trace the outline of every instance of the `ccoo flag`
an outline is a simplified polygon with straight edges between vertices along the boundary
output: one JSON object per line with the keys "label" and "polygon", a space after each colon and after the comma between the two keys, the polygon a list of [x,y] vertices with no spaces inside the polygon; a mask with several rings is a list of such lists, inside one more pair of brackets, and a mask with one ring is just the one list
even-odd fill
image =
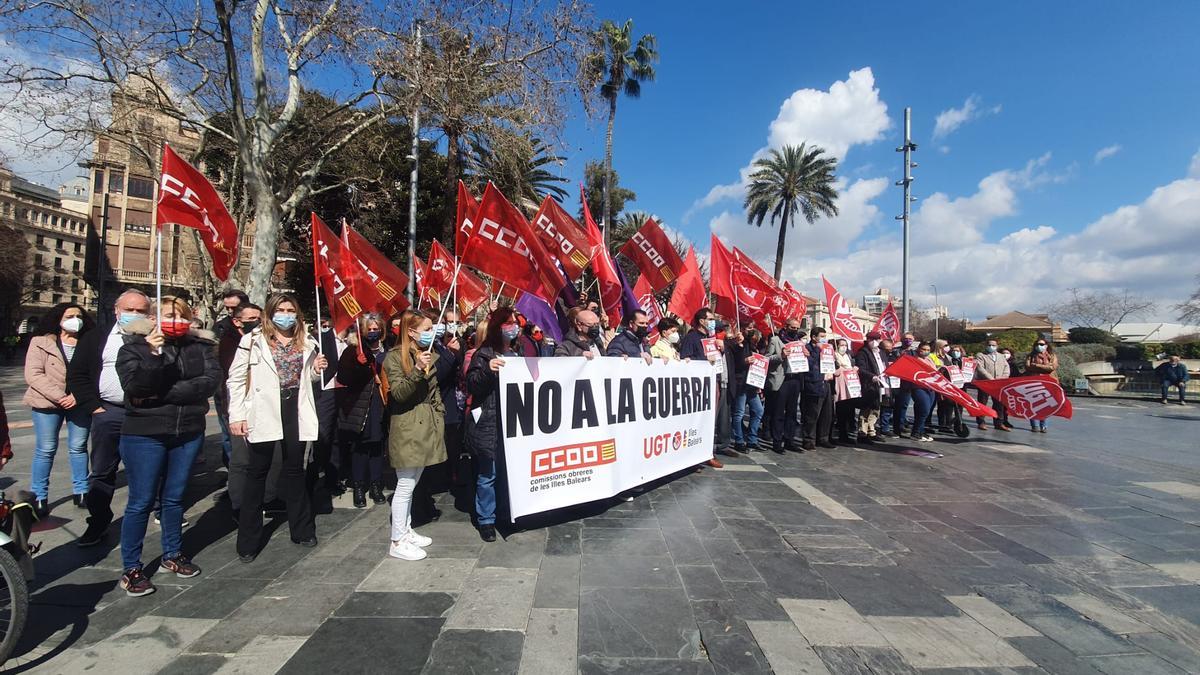
{"label": "ccoo flag", "polygon": [[238,257],[237,227],[216,191],[203,174],[177,155],[165,142],[163,147],[159,197],[156,209],[156,220],[158,228],[167,223],[175,223],[182,226],[197,229],[213,262],[214,274],[222,281],[226,280]]}

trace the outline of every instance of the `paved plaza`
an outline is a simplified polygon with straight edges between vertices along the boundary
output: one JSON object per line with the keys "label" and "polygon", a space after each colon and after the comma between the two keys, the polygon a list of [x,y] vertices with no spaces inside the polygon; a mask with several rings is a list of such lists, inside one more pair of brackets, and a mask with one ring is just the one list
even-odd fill
{"label": "paved plaza", "polygon": [[[83,513],[70,505],[65,449],[61,449],[52,480],[55,516],[33,539],[43,543],[25,637],[3,672],[22,673],[590,673],[895,673],[931,672],[1172,673],[1200,671],[1200,409],[1130,401],[1076,400],[1074,421],[1052,420],[1049,434],[985,432],[920,445],[943,458],[904,455],[902,443],[777,456],[768,451],[662,481],[628,502],[599,505],[532,524],[491,545],[482,543],[452,495],[442,496],[443,518],[419,530],[434,539],[429,559],[415,563],[387,559],[388,508],[353,509],[345,497],[326,504],[317,522],[321,545],[310,550],[289,543],[284,525],[252,564],[238,562],[229,510],[217,498],[224,486],[214,418],[205,457],[191,485],[185,545],[205,574],[185,581],[149,567],[159,592],[131,599],[115,585],[120,572],[116,527],[103,546],[80,550],[72,542],[84,529]],[[8,491],[27,486],[33,437],[12,370],[1,377],[18,457],[0,476]],[[155,559],[159,530],[151,524],[145,559]]]}

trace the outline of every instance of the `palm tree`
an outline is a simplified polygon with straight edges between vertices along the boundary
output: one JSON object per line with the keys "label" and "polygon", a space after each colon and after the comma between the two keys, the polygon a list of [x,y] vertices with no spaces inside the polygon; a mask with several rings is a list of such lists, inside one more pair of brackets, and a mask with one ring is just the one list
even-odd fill
{"label": "palm tree", "polygon": [[609,104],[606,138],[604,197],[604,221],[606,238],[614,214],[610,213],[608,194],[612,169],[612,138],[618,98],[622,92],[630,98],[639,98],[641,89],[641,83],[653,81],[656,73],[653,64],[659,60],[656,37],[651,34],[645,34],[634,43],[632,19],[628,19],[621,27],[606,19],[594,36],[595,50],[583,65],[587,71],[603,81],[600,87],[600,94]]}
{"label": "palm tree", "polygon": [[536,210],[545,196],[550,194],[561,203],[569,193],[562,185],[569,180],[551,169],[556,166],[561,166],[565,159],[556,155],[553,148],[540,139],[523,134],[506,138],[473,138],[470,143],[471,151],[467,161],[475,182],[480,190],[489,180],[516,205],[528,214]]}
{"label": "palm tree", "polygon": [[748,221],[760,227],[769,213],[771,224],[780,219],[774,275],[776,282],[780,280],[788,225],[794,223],[798,210],[811,225],[821,216],[832,217],[838,214],[836,203],[839,194],[834,187],[837,159],[824,155],[824,150],[816,145],[810,148],[803,142],[799,147],[788,145],[779,150],[771,149],[769,156],[755,160],[745,201]]}

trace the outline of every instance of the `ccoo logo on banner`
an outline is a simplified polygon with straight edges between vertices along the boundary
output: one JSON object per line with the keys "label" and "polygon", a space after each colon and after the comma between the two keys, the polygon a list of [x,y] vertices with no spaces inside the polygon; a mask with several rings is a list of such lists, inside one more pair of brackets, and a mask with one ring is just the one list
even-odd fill
{"label": "ccoo logo on banner", "polygon": [[713,366],[706,362],[647,363],[639,359],[599,358],[508,358],[500,371],[501,419],[512,518],[606,498],[713,458],[716,391]]}

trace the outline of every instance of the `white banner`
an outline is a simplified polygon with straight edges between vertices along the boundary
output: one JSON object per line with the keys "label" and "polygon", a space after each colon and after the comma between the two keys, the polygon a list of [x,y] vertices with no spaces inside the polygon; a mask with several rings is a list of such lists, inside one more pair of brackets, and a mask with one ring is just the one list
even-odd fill
{"label": "white banner", "polygon": [[504,452],[512,518],[611,497],[647,482],[712,459],[717,385],[714,365],[701,361],[646,364],[640,359],[563,357],[559,358],[508,358],[500,371],[500,397]]}

